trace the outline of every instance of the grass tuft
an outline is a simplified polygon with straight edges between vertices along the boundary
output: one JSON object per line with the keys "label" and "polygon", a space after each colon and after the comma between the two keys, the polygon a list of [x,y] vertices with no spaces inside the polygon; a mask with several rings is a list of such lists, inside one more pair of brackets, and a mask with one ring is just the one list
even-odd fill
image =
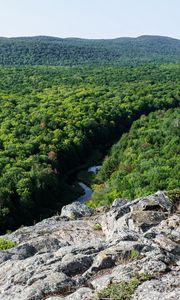
{"label": "grass tuft", "polygon": [[151,275],[142,273],[143,274],[138,274],[134,277],[128,282],[114,283],[111,284],[107,287],[102,290],[98,293],[98,300],[103,300],[107,299],[112,300],[130,300],[132,295],[133,295],[137,287],[145,281],[153,279]]}
{"label": "grass tuft", "polygon": [[5,250],[10,249],[16,246],[16,243],[12,241],[5,238],[0,238],[0,250]]}

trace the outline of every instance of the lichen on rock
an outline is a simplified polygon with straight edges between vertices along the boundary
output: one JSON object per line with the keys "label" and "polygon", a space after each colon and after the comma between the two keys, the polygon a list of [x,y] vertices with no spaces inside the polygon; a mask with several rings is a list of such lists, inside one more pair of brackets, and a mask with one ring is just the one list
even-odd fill
{"label": "lichen on rock", "polygon": [[[14,242],[15,248],[0,251],[0,300],[84,300],[101,299],[102,289],[111,291],[112,287],[123,287],[125,282],[130,288],[134,278],[138,278],[138,284],[133,285],[131,300],[157,300],[171,299],[175,300],[180,298],[179,274],[180,254],[179,242],[180,238],[179,226],[180,218],[177,205],[174,209],[173,203],[163,191],[156,194],[129,202],[122,199],[116,200],[108,212],[104,211],[97,212],[84,205],[76,202],[64,207],[60,216],[56,216],[42,221],[33,226],[21,228],[2,237]],[[140,280],[142,274],[146,274],[145,280]],[[121,299],[114,296],[110,299]],[[98,224],[99,230],[95,230]]]}

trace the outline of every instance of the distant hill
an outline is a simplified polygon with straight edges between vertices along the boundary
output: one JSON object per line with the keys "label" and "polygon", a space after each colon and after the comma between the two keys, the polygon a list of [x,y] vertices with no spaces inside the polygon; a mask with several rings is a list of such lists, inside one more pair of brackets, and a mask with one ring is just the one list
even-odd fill
{"label": "distant hill", "polygon": [[0,38],[0,65],[73,65],[107,63],[119,63],[121,64],[143,62],[176,62],[180,61],[180,40],[167,37],[157,36],[141,36],[137,38],[123,38],[95,40],[75,38],[64,38],[66,39],[44,36],[38,36],[36,37]]}

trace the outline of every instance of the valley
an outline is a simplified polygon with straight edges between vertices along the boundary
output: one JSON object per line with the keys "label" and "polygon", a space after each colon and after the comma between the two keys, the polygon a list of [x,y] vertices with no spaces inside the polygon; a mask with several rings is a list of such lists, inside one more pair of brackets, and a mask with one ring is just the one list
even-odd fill
{"label": "valley", "polygon": [[0,300],[180,300],[180,34],[180,0],[167,1],[99,0],[84,1],[46,0],[0,0],[0,187]]}
{"label": "valley", "polygon": [[[94,64],[74,65],[72,58],[72,66],[31,65],[5,66],[0,66],[0,120],[1,124],[0,131],[0,233],[15,229],[22,225],[29,225],[58,212],[63,205],[70,203],[82,195],[82,188],[77,184],[71,185],[67,184],[68,176],[75,170],[94,165],[108,154],[112,145],[122,136],[141,115],[147,115],[151,112],[159,110],[165,110],[178,107],[180,99],[180,66],[176,63],[161,63],[157,58],[154,62],[124,65],[122,58],[121,64],[104,64],[102,59],[101,64]],[[161,185],[156,184],[156,189],[166,187],[163,179]],[[54,45],[50,39],[49,47]],[[175,43],[165,38],[166,42]],[[135,43],[133,47],[138,51]]]}

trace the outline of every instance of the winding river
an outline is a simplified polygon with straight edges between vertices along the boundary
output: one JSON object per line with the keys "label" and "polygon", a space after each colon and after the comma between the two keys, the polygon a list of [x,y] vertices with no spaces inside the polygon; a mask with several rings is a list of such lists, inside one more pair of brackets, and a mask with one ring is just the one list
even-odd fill
{"label": "winding river", "polygon": [[[90,199],[92,195],[92,189],[82,182],[79,182],[79,185],[83,188],[84,192],[85,193],[76,200],[77,201],[78,201],[82,203],[83,203]],[[87,171],[90,172],[94,173],[95,174],[100,170],[101,166],[102,165],[99,165],[95,166],[89,167]]]}

